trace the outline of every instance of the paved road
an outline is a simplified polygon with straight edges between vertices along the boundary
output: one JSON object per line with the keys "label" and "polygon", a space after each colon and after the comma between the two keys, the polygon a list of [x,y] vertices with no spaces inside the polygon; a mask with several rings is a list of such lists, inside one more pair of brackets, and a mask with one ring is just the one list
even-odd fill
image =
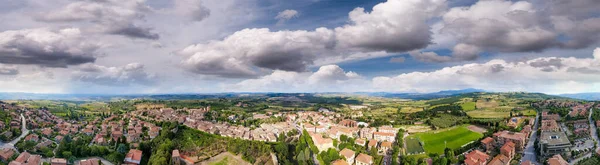
{"label": "paved road", "polygon": [[[596,127],[594,122],[591,117],[593,112],[593,107],[592,107],[589,112],[590,112],[588,118],[590,126],[591,136],[595,142],[600,142],[597,133],[597,127]],[[576,163],[584,158],[590,157],[591,155],[597,153],[595,152],[591,152],[593,153],[589,153],[579,158],[575,159],[569,163],[572,165]],[[598,149],[599,144],[596,144],[596,149]]]}
{"label": "paved road", "polygon": [[532,128],[532,132],[528,143],[527,144],[522,157],[521,162],[530,161],[535,164],[538,165],[540,164],[537,160],[534,147],[535,140],[537,139],[537,131],[539,126],[538,124],[538,120],[540,120],[539,113],[536,116],[534,124],[534,127]]}
{"label": "paved road", "polygon": [[22,113],[21,115],[22,125],[21,131],[22,129],[22,134],[20,136],[8,143],[4,143],[0,142],[0,148],[11,148],[16,150],[17,149],[13,146],[18,142],[28,134],[29,134],[30,130],[29,131],[26,127],[26,122],[25,118]]}

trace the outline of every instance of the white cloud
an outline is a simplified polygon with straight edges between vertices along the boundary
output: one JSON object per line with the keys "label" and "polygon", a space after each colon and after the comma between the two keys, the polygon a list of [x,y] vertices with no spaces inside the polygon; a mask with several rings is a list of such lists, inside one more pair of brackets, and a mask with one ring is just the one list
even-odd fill
{"label": "white cloud", "polygon": [[[519,62],[509,62],[502,60],[494,60],[484,63],[479,64],[475,63],[449,67],[429,72],[411,72],[391,77],[383,76],[373,78],[373,91],[379,91],[412,92],[431,92],[452,89],[476,88],[497,91],[519,91],[561,93],[586,92],[596,92],[600,91],[600,62],[591,58],[575,58],[571,57],[567,58],[545,57]],[[569,88],[564,85],[578,84],[580,88]]]}
{"label": "white cloud", "polygon": [[595,49],[594,50],[593,55],[594,59],[599,60],[600,60],[600,47]]}
{"label": "white cloud", "polygon": [[298,11],[294,10],[289,9],[282,11],[278,13],[278,15],[274,18],[278,20],[278,24],[281,24],[288,20],[292,19],[293,18],[298,17],[299,14]]}

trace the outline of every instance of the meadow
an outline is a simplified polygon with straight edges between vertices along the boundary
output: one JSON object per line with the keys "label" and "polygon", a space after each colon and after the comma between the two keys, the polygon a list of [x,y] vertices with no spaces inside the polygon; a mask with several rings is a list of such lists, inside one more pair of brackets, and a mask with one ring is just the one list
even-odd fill
{"label": "meadow", "polygon": [[406,151],[408,155],[420,154],[424,152],[424,150],[420,143],[418,138],[416,137],[408,137],[405,139],[406,147]]}
{"label": "meadow", "polygon": [[[468,124],[447,129],[414,134],[407,137],[407,139],[416,138],[420,139],[424,144],[423,149],[428,153],[434,153],[443,154],[445,146],[452,149],[457,149],[466,144],[472,141],[475,141],[484,136],[480,133],[474,132],[467,128]],[[407,143],[407,151],[416,149],[410,147]]]}

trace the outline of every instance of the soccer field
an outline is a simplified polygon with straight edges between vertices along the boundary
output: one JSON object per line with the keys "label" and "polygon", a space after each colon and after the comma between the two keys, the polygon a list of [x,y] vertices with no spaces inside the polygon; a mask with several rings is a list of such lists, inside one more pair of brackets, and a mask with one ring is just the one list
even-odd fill
{"label": "soccer field", "polygon": [[460,126],[438,131],[432,131],[423,133],[419,133],[410,136],[406,139],[418,137],[424,144],[424,148],[427,153],[436,153],[443,154],[446,145],[448,148],[455,149],[459,148],[463,145],[468,143],[472,141],[478,140],[480,138],[484,136],[479,133],[471,131],[465,126]]}

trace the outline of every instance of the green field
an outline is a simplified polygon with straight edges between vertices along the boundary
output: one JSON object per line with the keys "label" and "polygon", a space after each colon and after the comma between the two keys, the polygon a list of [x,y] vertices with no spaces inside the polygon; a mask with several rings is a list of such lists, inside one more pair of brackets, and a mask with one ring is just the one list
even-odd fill
{"label": "green field", "polygon": [[418,137],[424,144],[424,150],[428,153],[436,153],[443,154],[446,144],[448,148],[455,149],[459,148],[463,145],[476,140],[484,136],[482,134],[474,132],[469,130],[466,125],[442,130],[433,131],[422,133],[417,133],[406,138],[408,139]]}
{"label": "green field", "polygon": [[468,111],[475,110],[476,108],[476,103],[474,102],[465,102],[461,104],[461,106],[463,110],[464,111]]}
{"label": "green field", "polygon": [[407,152],[407,154],[413,155],[411,154],[419,154],[424,152],[424,150],[420,143],[419,142],[418,138],[412,137],[407,137],[405,140],[406,144]]}
{"label": "green field", "polygon": [[468,116],[472,117],[473,118],[505,118],[510,116],[510,111],[505,111],[487,110],[473,110],[475,111],[470,111],[466,112]]}

